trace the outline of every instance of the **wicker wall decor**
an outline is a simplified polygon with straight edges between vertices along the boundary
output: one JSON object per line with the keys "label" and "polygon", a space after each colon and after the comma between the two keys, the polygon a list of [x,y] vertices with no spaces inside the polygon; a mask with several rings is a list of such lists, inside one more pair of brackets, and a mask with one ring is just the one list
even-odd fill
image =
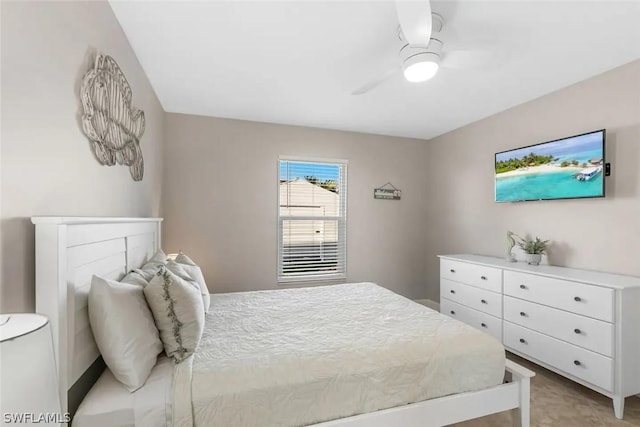
{"label": "wicker wall decor", "polygon": [[114,59],[106,55],[97,55],[94,68],[88,71],[82,81],[80,94],[84,112],[82,119],[82,126],[85,134],[90,141],[96,157],[101,164],[111,166],[118,164],[129,166],[131,175],[134,181],[142,181],[144,168],[142,152],[140,148],[140,140],[145,130],[145,119],[143,111],[134,108],[131,104],[132,90],[124,75]]}

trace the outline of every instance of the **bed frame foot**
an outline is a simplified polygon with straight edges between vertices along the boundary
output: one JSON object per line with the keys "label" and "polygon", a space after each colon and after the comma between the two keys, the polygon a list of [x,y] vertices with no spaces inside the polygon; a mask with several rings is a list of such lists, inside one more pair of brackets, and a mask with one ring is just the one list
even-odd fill
{"label": "bed frame foot", "polygon": [[530,427],[530,382],[529,378],[522,378],[519,383],[520,401],[520,406],[516,408],[513,414],[513,427]]}
{"label": "bed frame foot", "polygon": [[512,362],[508,360],[506,361],[507,372],[511,374],[513,381],[518,383],[519,393],[519,406],[512,412],[513,416],[513,427],[530,427],[530,378],[534,376],[535,373]]}
{"label": "bed frame foot", "polygon": [[613,400],[614,412],[617,419],[623,419],[624,409],[625,398],[622,396],[615,396],[611,399]]}

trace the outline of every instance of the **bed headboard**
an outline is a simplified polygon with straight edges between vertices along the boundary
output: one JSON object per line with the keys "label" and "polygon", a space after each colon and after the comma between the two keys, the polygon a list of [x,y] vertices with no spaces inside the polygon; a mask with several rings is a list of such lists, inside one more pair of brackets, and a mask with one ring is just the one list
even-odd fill
{"label": "bed headboard", "polygon": [[113,279],[121,279],[129,270],[142,266],[160,246],[162,218],[63,217],[47,217],[41,216],[30,219],[35,226],[36,292],[36,312],[48,316],[51,326],[59,383],[61,405],[63,413],[76,408],[69,408],[68,392],[74,384],[92,365],[100,356],[90,328],[87,305],[91,279],[94,274]]}

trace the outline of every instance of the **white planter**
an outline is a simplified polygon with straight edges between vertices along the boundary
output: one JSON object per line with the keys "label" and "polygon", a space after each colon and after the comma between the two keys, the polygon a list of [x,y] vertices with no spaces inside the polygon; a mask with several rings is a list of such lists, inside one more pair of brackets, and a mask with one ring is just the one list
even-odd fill
{"label": "white planter", "polygon": [[528,254],[527,252],[526,257],[527,264],[532,265],[538,265],[540,264],[542,255],[540,254]]}

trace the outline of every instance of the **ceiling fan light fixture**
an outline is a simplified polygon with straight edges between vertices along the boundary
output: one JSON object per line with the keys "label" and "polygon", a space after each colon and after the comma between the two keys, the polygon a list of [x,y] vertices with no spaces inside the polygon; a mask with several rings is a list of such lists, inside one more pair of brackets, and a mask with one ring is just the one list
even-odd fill
{"label": "ceiling fan light fixture", "polygon": [[411,56],[404,61],[402,65],[404,77],[407,81],[415,83],[427,81],[435,76],[439,68],[439,62],[440,58],[438,54],[430,52],[426,52]]}

